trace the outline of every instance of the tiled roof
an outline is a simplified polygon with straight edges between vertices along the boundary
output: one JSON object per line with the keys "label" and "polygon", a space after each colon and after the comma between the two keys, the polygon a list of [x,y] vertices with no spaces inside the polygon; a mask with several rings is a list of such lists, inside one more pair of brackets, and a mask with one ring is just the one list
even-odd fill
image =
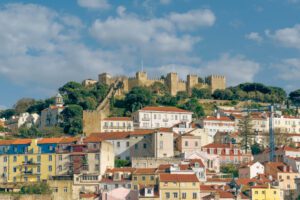
{"label": "tiled roof", "polygon": [[207,117],[203,119],[206,121],[223,121],[234,122],[231,118],[224,116],[217,117],[213,116],[207,116]]}
{"label": "tiled roof", "polygon": [[74,137],[64,137],[58,142],[62,144],[65,143],[71,143],[75,142],[80,138]]}
{"label": "tiled roof", "polygon": [[208,144],[202,147],[203,148],[230,148],[230,144],[215,143],[211,143],[209,144]]}
{"label": "tiled roof", "polygon": [[161,132],[173,132],[172,129],[173,128],[158,128],[157,130]]}
{"label": "tiled roof", "polygon": [[128,117],[111,117],[103,119],[103,121],[132,121],[132,119]]}
{"label": "tiled roof", "polygon": [[160,174],[160,181],[163,182],[199,182],[199,181],[196,175],[194,174]]}
{"label": "tiled roof", "polygon": [[83,142],[86,143],[98,143],[103,141],[103,139],[99,137],[94,135],[91,135],[83,139]]}
{"label": "tiled roof", "polygon": [[151,129],[136,129],[129,134],[131,135],[142,135],[151,134],[157,132],[157,130]]}
{"label": "tiled roof", "polygon": [[233,199],[234,199],[234,195],[232,193],[225,191],[220,192],[222,191],[217,192],[219,193],[220,197],[220,198]]}
{"label": "tiled roof", "polygon": [[133,172],[137,169],[136,168],[128,167],[124,167],[120,168],[115,168],[107,169],[106,172],[107,173],[122,172]]}
{"label": "tiled roof", "polygon": [[30,144],[32,140],[33,139],[16,139],[14,140],[13,140],[12,144],[18,145],[16,144]]}
{"label": "tiled roof", "polygon": [[104,140],[112,140],[123,139],[128,138],[131,132],[109,132],[105,133],[94,133],[89,136],[90,137],[94,137]]}
{"label": "tiled roof", "polygon": [[143,108],[140,110],[145,111],[153,111],[168,112],[178,112],[191,113],[191,111],[184,110],[176,107],[172,107],[160,106],[148,106]]}
{"label": "tiled roof", "polygon": [[58,143],[64,138],[59,137],[61,138],[43,138],[38,141],[38,144],[53,144]]}
{"label": "tiled roof", "polygon": [[190,159],[190,165],[195,165],[195,163],[198,163],[199,165],[199,167],[205,167],[205,166],[202,161],[201,159]]}
{"label": "tiled roof", "polygon": [[14,140],[0,140],[0,145],[8,145],[12,144]]}
{"label": "tiled roof", "polygon": [[137,168],[134,173],[135,174],[154,174],[156,172],[157,168]]}

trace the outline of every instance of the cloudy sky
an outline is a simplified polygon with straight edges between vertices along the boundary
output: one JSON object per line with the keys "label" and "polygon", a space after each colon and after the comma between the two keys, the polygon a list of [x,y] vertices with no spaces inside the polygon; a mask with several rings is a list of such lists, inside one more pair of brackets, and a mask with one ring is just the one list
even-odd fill
{"label": "cloudy sky", "polygon": [[172,71],[178,72],[182,78],[188,73],[196,73],[201,76],[212,74],[226,75],[228,85],[235,85],[239,83],[255,81],[282,87],[289,91],[300,88],[300,0],[254,0],[250,1],[232,0],[221,1],[217,0],[68,0],[29,0],[23,1],[1,0],[0,7],[0,108],[12,106],[19,98],[24,97],[44,98],[54,95],[57,88],[67,81],[81,81],[87,78],[97,79],[97,73],[108,72],[115,75],[124,74],[131,76],[140,68],[143,60],[144,69],[153,77]]}

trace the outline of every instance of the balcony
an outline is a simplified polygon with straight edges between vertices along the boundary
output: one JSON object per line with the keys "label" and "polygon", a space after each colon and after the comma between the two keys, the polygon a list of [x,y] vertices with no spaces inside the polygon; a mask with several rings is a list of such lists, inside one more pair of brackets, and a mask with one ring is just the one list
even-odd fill
{"label": "balcony", "polygon": [[31,158],[31,160],[23,162],[22,161],[22,165],[29,165],[34,166],[42,164],[39,162],[41,161],[34,162]]}
{"label": "balcony", "polygon": [[34,172],[31,170],[27,171],[22,171],[22,174],[25,175],[39,175],[42,173],[38,172]]}
{"label": "balcony", "polygon": [[142,118],[142,121],[150,121],[150,118],[146,117]]}

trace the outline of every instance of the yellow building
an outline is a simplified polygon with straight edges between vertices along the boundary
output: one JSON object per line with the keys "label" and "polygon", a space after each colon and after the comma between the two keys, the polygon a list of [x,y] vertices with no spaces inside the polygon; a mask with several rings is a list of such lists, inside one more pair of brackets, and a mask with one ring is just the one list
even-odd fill
{"label": "yellow building", "polygon": [[151,185],[153,186],[158,184],[158,176],[156,172],[158,170],[155,168],[138,168],[133,172],[132,179],[132,184],[133,190],[139,190],[141,185],[145,186]]}
{"label": "yellow building", "polygon": [[196,199],[200,200],[200,183],[196,175],[194,174],[160,174],[159,186],[160,190],[160,199],[164,200],[168,200],[185,199],[189,200]]}
{"label": "yellow building", "polygon": [[282,196],[281,193],[280,189],[276,188],[271,188],[269,184],[268,186],[255,186],[251,188],[252,199],[255,200],[278,200],[282,199],[281,196]]}

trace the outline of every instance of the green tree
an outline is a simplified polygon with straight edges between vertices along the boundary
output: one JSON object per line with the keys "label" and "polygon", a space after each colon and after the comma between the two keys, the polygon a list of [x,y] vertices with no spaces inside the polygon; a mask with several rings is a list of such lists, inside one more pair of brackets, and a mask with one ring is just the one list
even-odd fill
{"label": "green tree", "polygon": [[131,112],[131,113],[136,111],[137,110],[149,105],[154,104],[154,100],[153,95],[149,89],[145,87],[134,87],[130,92],[126,94],[124,101],[125,106],[127,111]]}
{"label": "green tree", "polygon": [[13,109],[5,109],[7,110],[0,111],[0,118],[3,118],[8,119],[12,117],[12,116],[16,114],[16,111]]}
{"label": "green tree", "polygon": [[190,111],[194,112],[194,117],[198,118],[201,117],[205,115],[203,107],[201,106],[197,99],[193,98],[191,99],[184,104],[183,104],[182,108]]}
{"label": "green tree", "polygon": [[129,167],[131,164],[131,162],[127,160],[117,159],[115,161],[115,167],[119,168],[122,167]]}
{"label": "green tree", "polygon": [[42,137],[44,136],[42,132],[35,126],[32,126],[28,128],[29,127],[23,126],[19,129],[17,136],[23,138],[35,138]]}
{"label": "green tree", "polygon": [[53,105],[55,101],[55,98],[51,97],[53,98],[49,98],[45,100],[41,100],[35,101],[35,103],[29,107],[28,106],[27,112],[32,113],[36,113],[41,114],[41,111],[44,110],[44,109],[49,107],[49,105]]}
{"label": "green tree", "polygon": [[252,146],[251,144],[251,151],[253,155],[256,155],[261,153],[262,152],[262,148],[260,146],[256,141]]}
{"label": "green tree", "polygon": [[293,91],[289,94],[289,97],[294,104],[299,105],[300,103],[300,89]]}
{"label": "green tree", "polygon": [[168,89],[166,85],[160,82],[154,82],[150,87],[150,89],[153,94],[160,95],[164,95],[168,93]]}
{"label": "green tree", "polygon": [[216,89],[212,95],[214,99],[225,100],[229,100],[233,99],[233,92],[231,90],[227,89],[223,90],[217,89],[217,91]]}
{"label": "green tree", "polygon": [[247,116],[241,117],[243,118],[239,121],[238,126],[240,133],[241,141],[241,145],[242,149],[243,149],[247,152],[250,148],[250,147],[252,140],[252,129],[253,125],[252,124],[252,120],[250,114],[245,115]]}
{"label": "green tree", "polygon": [[230,174],[232,174],[233,177],[238,177],[239,175],[237,166],[236,166],[232,164],[225,164],[227,165],[223,165],[220,167],[220,171],[223,173]]}
{"label": "green tree", "polygon": [[16,112],[17,114],[18,112],[18,114],[26,112],[29,107],[35,104],[35,100],[31,98],[23,98],[19,100],[18,100],[16,104],[15,103],[14,108]]}
{"label": "green tree", "polygon": [[184,100],[188,98],[189,96],[187,92],[185,91],[179,91],[179,93],[178,91],[176,95],[177,101],[179,101]]}
{"label": "green tree", "polygon": [[163,96],[159,96],[156,101],[157,103],[158,104],[168,106],[176,106],[177,104],[177,98],[173,96],[169,95],[171,94],[167,94]]}
{"label": "green tree", "polygon": [[83,110],[81,106],[75,105],[68,105],[61,113],[62,119],[63,123],[62,121],[61,127],[63,128],[64,132],[71,135],[75,135],[81,133],[82,133],[82,120]]}
{"label": "green tree", "polygon": [[210,89],[206,88],[201,89],[193,88],[192,91],[192,97],[202,99],[211,99],[212,95]]}
{"label": "green tree", "polygon": [[51,194],[52,192],[48,184],[44,182],[40,182],[38,183],[34,183],[29,185],[25,185],[21,187],[20,192],[22,194]]}

